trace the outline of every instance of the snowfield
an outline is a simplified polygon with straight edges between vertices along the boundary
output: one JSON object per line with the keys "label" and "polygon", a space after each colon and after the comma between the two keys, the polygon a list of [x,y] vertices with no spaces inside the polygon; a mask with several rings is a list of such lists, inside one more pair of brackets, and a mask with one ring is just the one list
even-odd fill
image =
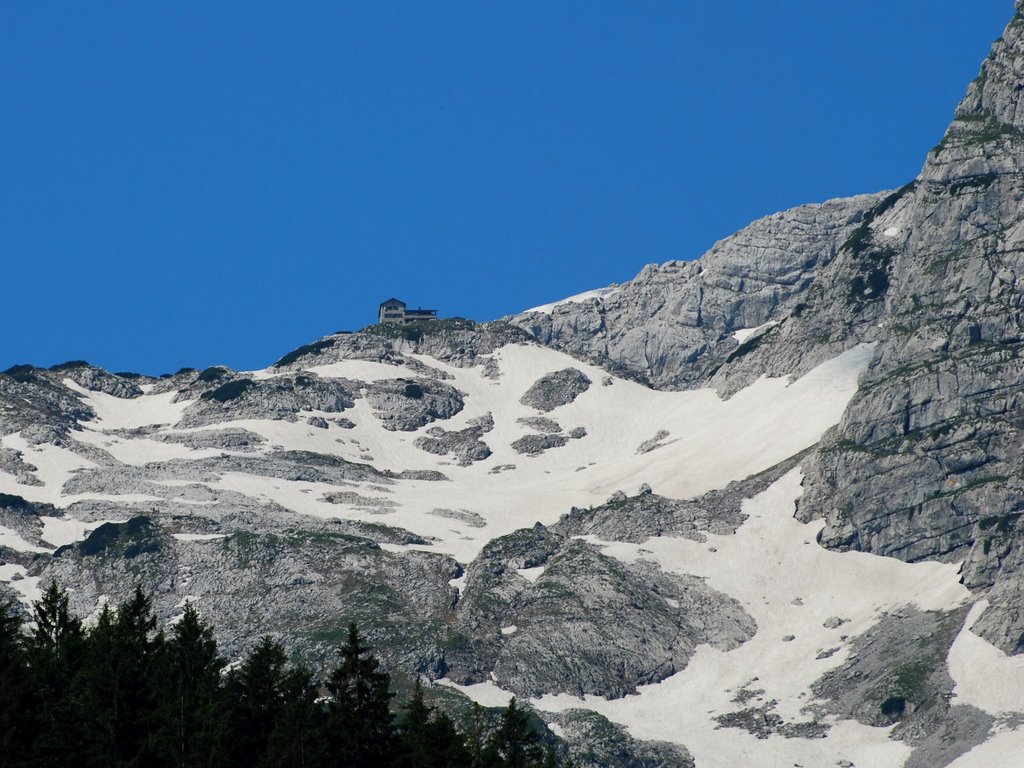
{"label": "snowfield", "polygon": [[[384,430],[367,397],[342,414],[356,426],[316,428],[306,418],[339,415],[304,411],[296,420],[238,419],[203,428],[241,427],[267,439],[258,452],[293,450],[327,454],[387,471],[436,470],[448,480],[345,483],[349,496],[334,504],[323,498],[339,486],[228,472],[205,484],[324,519],[343,518],[402,527],[431,541],[413,548],[444,552],[466,565],[491,539],[538,522],[551,525],[572,508],[603,504],[617,490],[633,495],[644,483],[663,496],[685,500],[751,476],[811,447],[840,419],[874,351],[874,345],[857,346],[794,380],[762,378],[726,400],[711,390],[656,392],[542,346],[508,345],[493,353],[499,375],[490,378],[483,367],[458,368],[425,356],[414,359],[449,376],[445,381],[463,394],[466,407],[454,417],[408,432]],[[739,601],[759,627],[753,639],[728,652],[701,646],[684,670],[625,699],[547,695],[533,702],[544,713],[586,706],[627,727],[635,737],[682,743],[702,768],[754,766],[901,766],[911,747],[889,738],[889,731],[849,721],[832,722],[826,738],[759,738],[741,729],[721,727],[715,717],[752,706],[768,706],[788,723],[808,722],[812,683],[848,659],[852,639],[873,627],[883,613],[911,604],[926,610],[949,609],[969,601],[969,592],[959,584],[957,564],[907,563],[861,553],[829,552],[815,543],[823,522],[799,523],[793,516],[803,477],[798,467],[743,504],[747,520],[734,535],[708,535],[705,542],[662,536],[637,545],[589,539],[607,554],[628,562],[646,558],[669,572],[694,575]],[[3,437],[2,446],[20,451],[43,485],[27,487],[0,473],[0,491],[63,507],[82,499],[151,500],[149,495],[63,495],[62,486],[77,473],[97,466],[95,448],[106,452],[110,461],[130,466],[231,454],[113,432],[161,424],[162,433],[189,432],[175,427],[190,403],[173,403],[174,393],[148,394],[129,400],[84,390],[69,382],[98,416],[73,437],[93,451],[27,443],[19,434]],[[1024,658],[1009,658],[969,630],[985,605],[976,605],[947,658],[957,700],[996,715],[1024,711]],[[467,467],[416,447],[415,441],[435,426],[454,432],[489,414],[495,425],[481,437],[493,453]],[[80,541],[102,522],[48,517],[35,543],[10,528],[0,528],[0,544],[27,555]],[[592,384],[573,401],[542,413],[520,400],[541,377],[568,368],[580,370]],[[423,376],[409,366],[352,360],[309,368],[311,374],[366,382]],[[582,427],[586,435],[534,456],[519,454],[511,444],[535,431],[521,420],[541,416],[555,421],[563,434]],[[1024,750],[1024,735],[1002,724],[990,740],[959,759],[954,766],[996,766],[1007,750]],[[0,565],[0,580],[11,585],[27,603],[39,596],[38,584],[20,565]],[[483,705],[504,705],[511,695],[491,683],[459,688]],[[174,534],[182,542],[215,542],[222,534]],[[285,375],[273,368],[246,374],[256,380]],[[564,299],[607,298],[613,288]],[[519,570],[531,582],[542,574],[542,567]],[[763,326],[734,333],[740,343]],[[410,547],[385,543],[384,549],[401,551]],[[511,624],[500,631],[511,636],[519,629]],[[550,313],[558,303],[531,310]],[[452,585],[465,589],[465,574]],[[184,481],[152,481],[170,487]]]}

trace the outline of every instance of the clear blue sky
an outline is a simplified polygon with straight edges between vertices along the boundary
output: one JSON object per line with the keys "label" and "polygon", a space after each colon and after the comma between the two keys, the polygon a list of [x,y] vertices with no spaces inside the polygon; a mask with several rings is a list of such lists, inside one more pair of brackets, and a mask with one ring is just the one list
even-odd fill
{"label": "clear blue sky", "polygon": [[4,299],[0,322],[0,369],[26,361],[42,366],[80,357],[112,369],[153,373],[220,363],[239,368],[262,367],[301,343],[373,321],[378,301],[391,296],[482,321],[635,275],[645,263],[692,258],[757,217],[806,202],[899,186],[916,175],[986,53],[1014,12],[1012,0],[780,0],[428,2],[62,2],[5,3],[0,11],[5,43],[0,48],[0,274]]}

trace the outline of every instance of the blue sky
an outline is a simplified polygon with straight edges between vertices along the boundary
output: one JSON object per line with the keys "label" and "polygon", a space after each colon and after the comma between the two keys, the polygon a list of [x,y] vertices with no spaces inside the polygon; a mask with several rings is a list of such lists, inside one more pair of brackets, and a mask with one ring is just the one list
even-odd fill
{"label": "blue sky", "polygon": [[443,2],[141,3],[6,3],[0,11],[6,41],[0,50],[0,195],[0,263],[5,300],[0,327],[0,366],[85,359],[111,369],[157,373],[221,363],[238,368],[263,367],[297,345],[338,329],[356,329],[374,320],[378,301],[391,297],[484,321],[576,292],[629,279],[647,263],[692,258],[756,218],[797,204],[899,186],[915,176],[992,43],[1014,12],[1012,0],[947,0],[602,2]]}

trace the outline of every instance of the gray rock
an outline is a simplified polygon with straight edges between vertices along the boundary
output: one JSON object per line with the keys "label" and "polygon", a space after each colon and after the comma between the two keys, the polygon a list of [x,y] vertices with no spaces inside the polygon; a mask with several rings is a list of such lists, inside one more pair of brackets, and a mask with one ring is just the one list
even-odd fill
{"label": "gray rock", "polygon": [[637,448],[637,453],[640,454],[648,453],[665,445],[664,440],[669,436],[669,432],[665,430],[658,430],[655,435],[641,443]]}
{"label": "gray rock", "polygon": [[906,764],[918,768],[948,764],[986,739],[994,719],[972,707],[951,705],[953,682],[948,673],[946,662],[949,648],[961,628],[968,609],[961,608],[951,612],[922,612],[910,605],[897,612],[885,615],[878,624],[866,633],[853,639],[848,660],[841,666],[828,672],[811,687],[816,698],[825,702],[824,712],[855,719],[864,724],[881,727],[895,725],[891,737],[905,741],[916,749]]}
{"label": "gray rock", "polygon": [[[653,564],[641,561],[629,566],[602,554],[595,546],[566,537],[537,525],[490,542],[468,570],[467,592],[459,604],[458,625],[470,642],[460,644],[446,658],[452,680],[481,681],[493,675],[500,684],[523,696],[557,692],[624,696],[641,684],[659,681],[683,668],[697,646],[705,642],[724,650],[735,647],[753,635],[756,626],[735,601],[710,589],[702,580],[663,573]],[[544,572],[532,582],[518,574],[518,569],[544,567]],[[500,629],[515,625],[516,632],[504,635]]]}
{"label": "gray rock", "polygon": [[549,449],[563,446],[567,444],[569,440],[569,436],[558,434],[529,434],[521,437],[511,443],[511,447],[518,453],[533,456],[540,455]]}
{"label": "gray rock", "polygon": [[528,389],[520,399],[521,403],[541,411],[546,412],[574,401],[578,396],[589,389],[591,381],[584,373],[574,368],[567,368],[543,376]]}
{"label": "gray rock", "polygon": [[427,436],[417,438],[414,443],[415,446],[430,453],[441,455],[454,455],[459,466],[469,466],[474,462],[483,460],[491,456],[491,448],[480,438],[492,429],[494,424],[492,416],[489,412],[486,416],[471,420],[469,426],[463,430],[449,431],[436,427],[430,429]]}
{"label": "gray rock", "polygon": [[552,434],[561,432],[562,428],[557,422],[550,418],[537,416],[539,417],[525,417],[517,419],[517,423],[521,424],[538,432]]}
{"label": "gray rock", "polygon": [[486,523],[483,517],[477,513],[467,510],[456,510],[440,508],[436,508],[427,513],[434,516],[457,520],[466,524],[474,528],[480,528],[485,527]]}
{"label": "gray rock", "polygon": [[560,732],[569,745],[568,755],[573,765],[582,768],[694,768],[694,761],[685,748],[665,742],[641,741],[633,738],[625,728],[613,723],[597,713],[583,709],[571,709],[558,713],[545,713],[545,719],[560,726]]}
{"label": "gray rock", "polygon": [[164,442],[184,445],[190,448],[198,450],[207,449],[217,449],[231,451],[249,452],[257,450],[267,442],[264,437],[247,429],[236,427],[231,428],[193,431],[185,432],[163,432],[151,435],[148,437]]}
{"label": "gray rock", "polygon": [[383,427],[390,431],[413,431],[434,421],[448,419],[460,412],[465,405],[461,393],[453,387],[441,382],[422,379],[408,380],[398,379],[376,381],[366,387],[366,396]]}
{"label": "gray rock", "polygon": [[181,429],[200,427],[241,419],[296,420],[299,411],[323,411],[333,413],[340,412],[352,407],[359,390],[360,383],[341,379],[328,379],[305,373],[258,380],[226,375],[211,383],[222,382],[215,387],[206,389],[184,412],[177,426]]}

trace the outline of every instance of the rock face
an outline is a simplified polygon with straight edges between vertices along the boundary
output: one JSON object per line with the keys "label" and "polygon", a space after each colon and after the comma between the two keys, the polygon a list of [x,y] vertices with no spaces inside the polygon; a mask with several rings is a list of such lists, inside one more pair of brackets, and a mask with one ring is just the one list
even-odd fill
{"label": "rock face", "polygon": [[468,641],[447,657],[448,674],[459,681],[478,682],[490,677],[521,696],[532,696],[554,691],[619,697],[635,691],[637,685],[661,681],[685,666],[697,645],[706,643],[725,651],[751,638],[757,626],[737,603],[692,577],[666,574],[650,563],[625,564],[604,554],[594,545],[566,537],[539,524],[492,541],[468,568],[469,587],[459,606],[457,625]]}
{"label": "rock face", "polygon": [[[913,748],[907,766],[944,765],[987,737],[994,715],[955,700],[947,657],[971,600],[984,596],[989,606],[969,629],[1011,654],[1024,652],[1024,167],[1024,16],[1018,10],[917,178],[898,190],[802,207],[764,218],[714,246],[701,260],[646,267],[634,280],[589,298],[483,325],[458,319],[334,334],[298,348],[267,370],[245,373],[218,366],[156,378],[110,373],[78,361],[46,369],[18,365],[0,374],[0,592],[27,600],[52,578],[72,587],[76,611],[88,615],[101,597],[126,598],[137,582],[153,593],[161,621],[172,620],[189,595],[215,623],[229,655],[263,633],[278,635],[309,661],[328,658],[349,620],[356,620],[391,668],[459,684],[494,683],[525,698],[555,694],[625,697],[708,658],[699,648],[750,650],[771,595],[743,593],[743,561],[721,566],[723,552],[784,560],[789,552],[743,538],[770,514],[762,497],[799,463],[804,482],[795,522],[785,515],[798,547],[857,550],[907,561],[963,561],[960,573],[929,563],[952,580],[943,610],[817,604],[810,592],[787,593],[778,608],[813,616],[799,627],[773,627],[765,665],[787,658],[824,627],[827,641],[800,651],[818,681],[784,705],[773,699],[766,679],[735,683],[706,719],[713,729],[742,729],[765,740],[828,740],[833,718],[886,729]],[[718,447],[715,425],[662,420],[674,398],[747,398],[740,390],[761,377],[798,376],[865,342],[875,351],[840,421],[815,445],[756,475],[724,473],[708,493],[677,499],[659,485],[656,466],[683,475],[701,464],[681,446]],[[693,765],[681,747],[641,743],[594,712],[551,710],[545,717],[562,728],[579,765]],[[520,356],[531,366],[549,362],[525,393],[508,366]],[[619,424],[585,421],[591,404],[610,396]],[[599,387],[568,358],[539,343],[606,368]],[[652,396],[650,409],[633,414],[634,392]],[[652,393],[614,376],[625,376],[666,392]]]}
{"label": "rock face", "polygon": [[525,313],[510,319],[540,341],[621,374],[628,374],[659,388],[685,388],[705,382],[729,357],[743,351],[732,335],[735,331],[759,327],[797,311],[815,280],[836,257],[847,239],[882,196],[874,195],[801,207],[761,219],[735,235],[720,242],[698,261],[676,261],[646,267],[638,276],[605,298],[557,305],[551,313]]}
{"label": "rock face", "polygon": [[557,305],[551,313],[526,313],[510,319],[542,342],[616,370],[625,370],[661,389],[712,385],[725,397],[760,375],[795,375],[857,342],[877,342],[875,357],[842,421],[809,463],[801,517],[825,516],[821,542],[830,548],[862,550],[907,560],[964,558],[964,583],[975,589],[993,588],[989,613],[975,626],[1008,653],[1024,652],[1024,616],[1013,607],[1023,588],[1017,584],[1024,557],[1019,521],[1024,511],[1024,235],[1018,202],[1024,197],[1024,118],[1020,73],[1024,65],[1024,16],[1019,9],[970,87],[941,143],[930,153],[919,177],[898,191],[803,207],[765,218],[718,244],[698,261],[651,266],[604,298]]}
{"label": "rock face", "polygon": [[804,514],[825,514],[827,524],[821,539],[827,546],[860,549],[910,560],[926,558],[965,559],[964,582],[975,589],[996,585],[989,613],[977,628],[1008,653],[1024,651],[1024,620],[1015,607],[1022,554],[1017,522],[1024,509],[1024,431],[1024,293],[1024,238],[1018,202],[1024,194],[1024,113],[1020,113],[1020,70],[1024,57],[1024,18],[1018,12],[970,88],[942,142],[930,154],[920,177],[890,209],[878,214],[857,244],[865,254],[884,252],[891,265],[883,294],[885,339],[846,415],[816,461]]}

